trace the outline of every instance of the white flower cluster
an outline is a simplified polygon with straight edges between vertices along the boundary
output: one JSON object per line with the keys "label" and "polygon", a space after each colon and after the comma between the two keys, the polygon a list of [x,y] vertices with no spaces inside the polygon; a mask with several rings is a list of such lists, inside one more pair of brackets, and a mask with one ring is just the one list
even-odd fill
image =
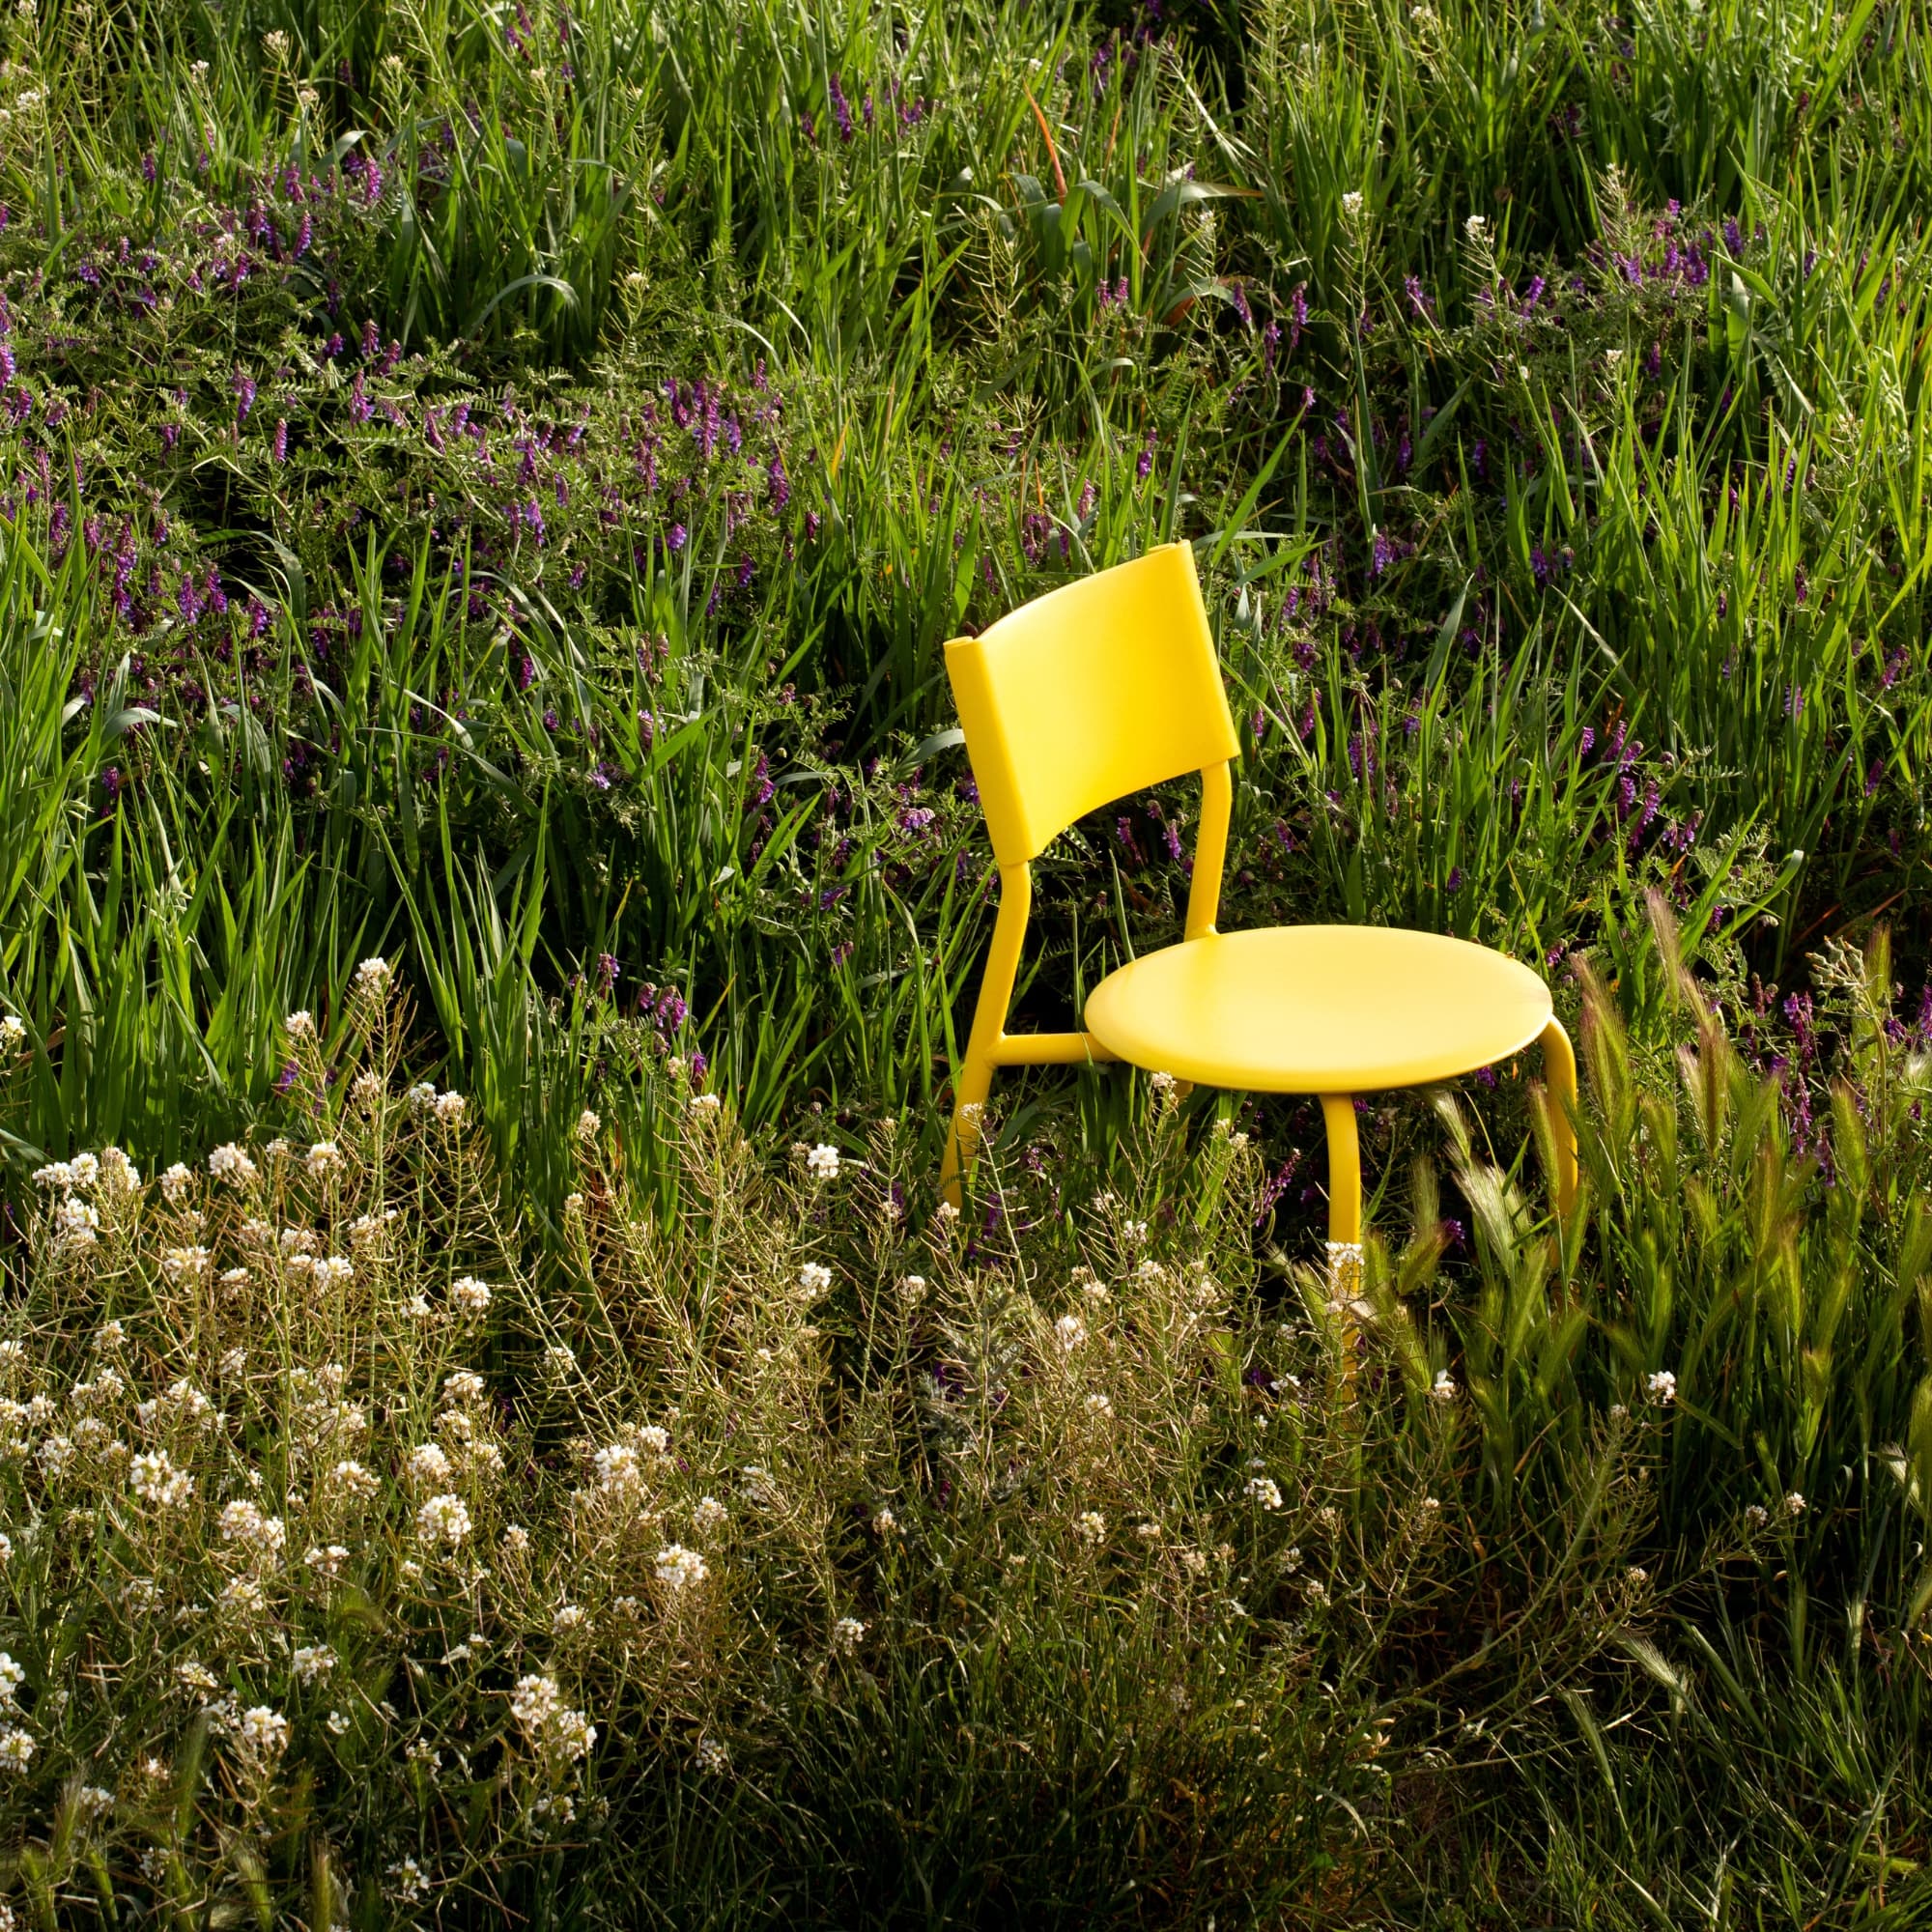
{"label": "white flower cluster", "polygon": [[165,1450],[134,1455],[129,1467],[130,1488],[138,1498],[159,1509],[171,1510],[185,1507],[193,1493],[194,1480],[191,1474],[176,1466]]}
{"label": "white flower cluster", "polygon": [[239,1189],[251,1187],[259,1179],[259,1169],[245,1151],[233,1142],[216,1148],[210,1156],[208,1164],[211,1178]]}
{"label": "white flower cluster", "polygon": [[286,1542],[286,1527],[281,1518],[266,1515],[252,1500],[235,1499],[224,1505],[219,1518],[219,1532],[224,1542],[238,1544],[259,1561],[267,1562],[279,1555]]}
{"label": "white flower cluster", "polygon": [[479,1316],[487,1310],[492,1298],[492,1292],[487,1284],[477,1277],[466,1275],[458,1278],[452,1283],[450,1293],[452,1301],[461,1312],[468,1316]]}
{"label": "white flower cluster", "polygon": [[597,1733],[584,1712],[567,1707],[556,1680],[549,1675],[531,1674],[520,1678],[511,1695],[511,1712],[529,1744],[541,1756],[555,1763],[568,1763],[583,1757],[595,1744]]}
{"label": "white flower cluster", "polygon": [[419,1534],[427,1541],[456,1548],[469,1536],[472,1527],[471,1516],[466,1504],[454,1493],[439,1493],[428,1498],[418,1510],[416,1521]]}
{"label": "white flower cluster", "polygon": [[705,1581],[709,1574],[708,1564],[700,1553],[678,1544],[669,1544],[659,1549],[655,1559],[656,1576],[675,1592],[694,1589]]}
{"label": "white flower cluster", "polygon": [[251,1707],[242,1718],[235,1734],[243,1753],[261,1767],[267,1768],[278,1761],[288,1743],[290,1727],[286,1717],[265,1705]]}

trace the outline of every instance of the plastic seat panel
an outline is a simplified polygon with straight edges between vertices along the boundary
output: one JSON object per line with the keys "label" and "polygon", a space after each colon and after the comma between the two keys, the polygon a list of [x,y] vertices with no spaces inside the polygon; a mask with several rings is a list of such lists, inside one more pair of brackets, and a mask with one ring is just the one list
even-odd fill
{"label": "plastic seat panel", "polygon": [[1135,1065],[1197,1083],[1258,1091],[1335,1095],[1444,1081],[1508,1058],[1538,1040],[1553,1012],[1548,988],[1534,972],[1493,950],[1457,939],[1414,930],[1344,926],[1293,926],[1210,935],[1143,956],[1111,974],[1088,996],[1084,1025],[1107,1049]]}

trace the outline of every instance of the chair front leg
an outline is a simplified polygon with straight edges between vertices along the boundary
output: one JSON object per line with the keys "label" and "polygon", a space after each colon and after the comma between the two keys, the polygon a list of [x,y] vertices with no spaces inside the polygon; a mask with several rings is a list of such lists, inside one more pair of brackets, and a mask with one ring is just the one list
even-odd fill
{"label": "chair front leg", "polygon": [[1556,1153],[1556,1192],[1559,1214],[1567,1217],[1577,1198],[1578,1176],[1577,1122],[1578,1100],[1577,1076],[1574,1048],[1562,1025],[1552,1016],[1542,1035],[1551,1124]]}
{"label": "chair front leg", "polygon": [[969,1047],[955,1089],[955,1101],[940,1184],[942,1198],[955,1209],[963,1208],[963,1177],[973,1163],[980,1137],[980,1124],[985,1101],[989,1095],[995,1065],[990,1047],[975,1040]]}
{"label": "chair front leg", "polygon": [[1360,1164],[1357,1126],[1352,1095],[1320,1095],[1326,1132],[1329,1192],[1327,1256],[1331,1298],[1346,1304],[1359,1295],[1362,1269]]}
{"label": "chair front leg", "polygon": [[1031,878],[1028,865],[1001,868],[999,907],[967,1048],[955,1089],[955,1104],[940,1182],[942,1199],[957,1210],[963,1208],[963,1177],[972,1164],[980,1137],[980,1120],[989,1092],[1016,980],[1022,942],[1031,907]]}

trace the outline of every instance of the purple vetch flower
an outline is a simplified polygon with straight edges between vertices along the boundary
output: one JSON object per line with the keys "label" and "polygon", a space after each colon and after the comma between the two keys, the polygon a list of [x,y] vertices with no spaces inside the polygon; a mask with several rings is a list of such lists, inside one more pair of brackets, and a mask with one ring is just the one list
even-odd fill
{"label": "purple vetch flower", "polygon": [[609,998],[618,975],[619,963],[615,955],[605,952],[599,953],[597,965],[599,992],[601,996]]}
{"label": "purple vetch flower", "polygon": [[363,374],[358,369],[353,382],[350,405],[351,417],[357,423],[366,423],[371,420],[375,412],[367,394]]}
{"label": "purple vetch flower", "polygon": [[675,554],[682,551],[688,539],[688,531],[682,523],[672,523],[667,534],[667,546],[670,553]]}
{"label": "purple vetch flower", "polygon": [[1297,285],[1291,297],[1290,311],[1290,335],[1288,354],[1293,355],[1307,326],[1308,312],[1305,282]]}
{"label": "purple vetch flower", "polygon": [[1146,480],[1151,473],[1157,442],[1157,433],[1151,427],[1147,432],[1143,446],[1136,460],[1136,474],[1139,479]]}
{"label": "purple vetch flower", "polygon": [[849,105],[841,87],[839,74],[836,71],[829,76],[828,91],[832,110],[838,127],[841,142],[850,143],[855,135],[854,120]]}
{"label": "purple vetch flower", "polygon": [[287,458],[288,427],[286,419],[278,419],[276,424],[271,445],[274,462],[278,465],[285,464]]}

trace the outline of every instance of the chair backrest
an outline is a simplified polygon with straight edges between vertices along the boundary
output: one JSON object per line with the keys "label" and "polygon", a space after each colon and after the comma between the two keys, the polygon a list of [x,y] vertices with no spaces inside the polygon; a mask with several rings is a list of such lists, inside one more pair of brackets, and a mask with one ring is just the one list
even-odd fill
{"label": "chair backrest", "polygon": [[1113,799],[1236,757],[1239,750],[1189,543],[1179,542],[1046,594],[1002,617],[980,637],[948,642],[947,666],[996,858],[1004,867],[1029,862],[1074,820]]}

